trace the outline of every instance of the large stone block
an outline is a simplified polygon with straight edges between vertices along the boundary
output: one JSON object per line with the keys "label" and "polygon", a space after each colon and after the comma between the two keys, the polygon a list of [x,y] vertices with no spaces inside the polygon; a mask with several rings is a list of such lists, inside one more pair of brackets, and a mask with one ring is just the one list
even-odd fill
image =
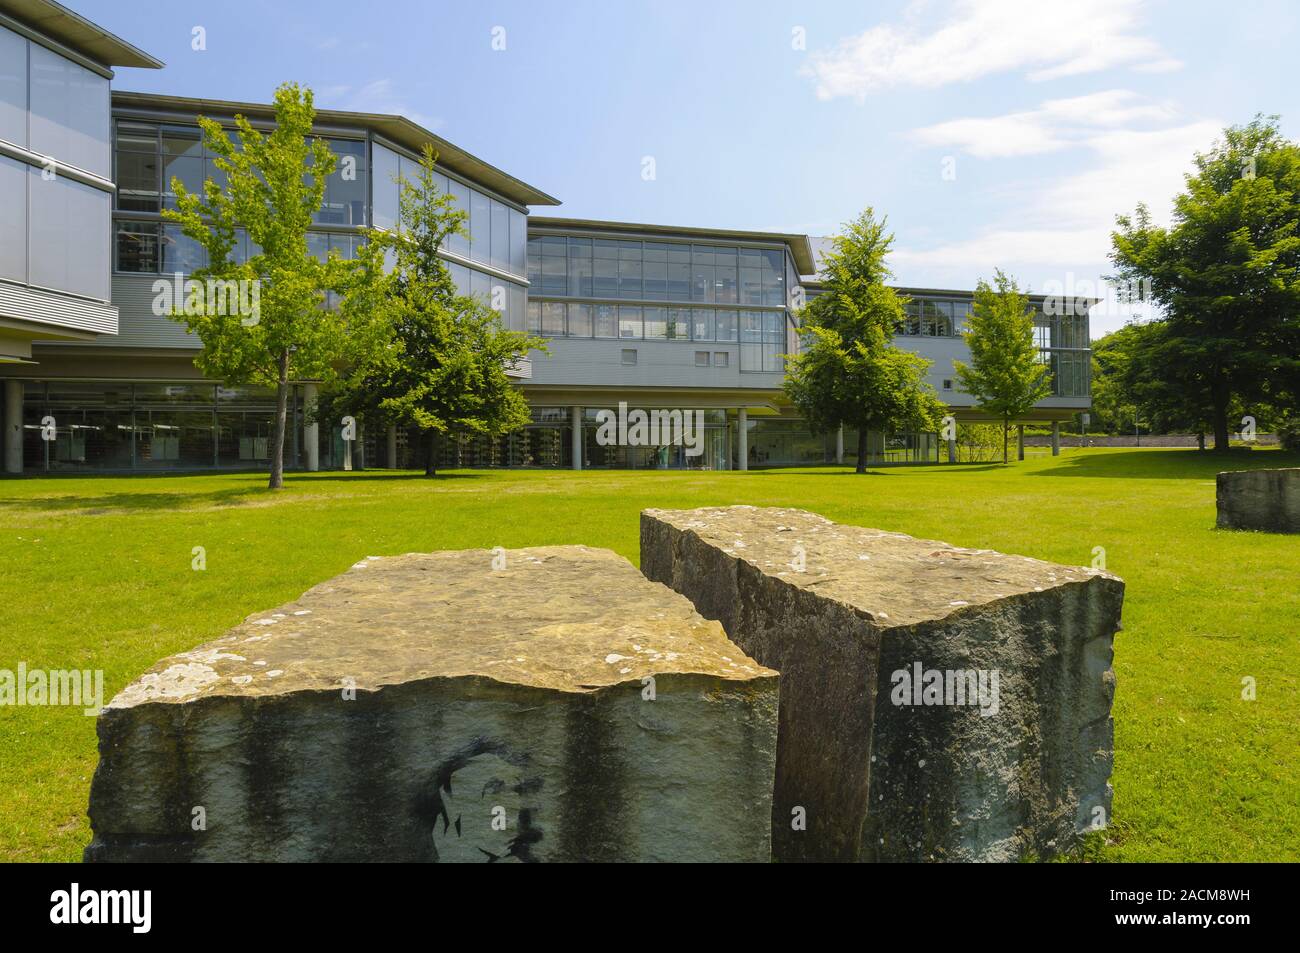
{"label": "large stone block", "polygon": [[214,642],[164,660],[117,695],[99,718],[100,762],[91,789],[88,860],[447,861],[768,861],[776,735],[777,677],[730,644],[718,622],[701,619],[686,599],[643,577],[629,562],[609,551],[578,546],[442,553],[367,559],[277,610],[256,614]]}
{"label": "large stone block", "polygon": [[1300,467],[1219,472],[1216,483],[1217,525],[1221,528],[1255,530],[1284,533],[1300,533]]}
{"label": "large stone block", "polygon": [[838,524],[802,510],[737,506],[683,511],[645,510],[641,523],[641,571],[689,597],[705,617],[720,620],[734,642],[781,677],[777,772],[773,802],[773,854],[777,860],[989,861],[1051,855],[1075,844],[1080,834],[1110,818],[1112,756],[1112,634],[1118,630],[1124,583],[1107,573]]}

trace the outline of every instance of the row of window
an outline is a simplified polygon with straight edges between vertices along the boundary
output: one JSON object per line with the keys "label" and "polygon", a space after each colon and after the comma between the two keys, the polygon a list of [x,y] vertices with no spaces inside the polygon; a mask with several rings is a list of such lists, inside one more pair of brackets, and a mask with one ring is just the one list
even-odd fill
{"label": "row of window", "polygon": [[786,305],[786,274],[783,250],[728,246],[692,245],[687,243],[541,236],[528,241],[528,278],[536,293],[544,295],[777,306]]}
{"label": "row of window", "polygon": [[910,336],[933,336],[950,337],[960,333],[971,310],[971,302],[967,300],[914,299],[904,306],[905,320],[895,333]]}
{"label": "row of window", "polygon": [[[224,187],[226,176],[216,165],[216,157],[204,144],[198,126],[145,123],[121,120],[116,123],[115,155],[118,211],[156,213],[177,207],[171,183],[175,177],[191,192],[201,192],[207,178]],[[361,227],[371,224],[381,228],[394,228],[398,219],[399,177],[415,182],[419,164],[375,143],[373,147],[374,177],[371,183],[370,158],[365,139],[325,139],[336,159],[335,171],[327,178],[323,206],[312,218],[318,224]],[[448,237],[448,252],[521,276],[525,273],[526,214],[440,173],[434,183],[467,213],[464,233]],[[373,189],[373,224],[368,213],[368,189]]]}
{"label": "row of window", "polygon": [[556,337],[644,339],[661,341],[706,342],[769,341],[782,344],[785,340],[785,316],[783,312],[726,309],[615,305],[530,300],[528,304],[527,330],[533,333]]}
{"label": "row of window", "polygon": [[[525,246],[527,239],[527,219],[525,214],[445,175],[435,174],[434,181],[440,192],[450,194],[458,208],[468,213],[463,234],[450,235],[445,249],[453,254],[520,276],[525,275]],[[374,144],[373,214],[375,227],[390,229],[396,226],[399,215],[399,177],[413,184],[417,181],[420,171],[418,163],[378,144]]]}
{"label": "row of window", "polygon": [[[163,208],[176,208],[176,199],[171,187],[172,178],[178,179],[188,191],[201,193],[206,180],[211,179],[224,187],[226,176],[215,164],[216,156],[204,146],[200,127],[188,125],[165,125],[118,120],[115,130],[115,170],[117,186],[117,209],[124,211],[159,213]],[[322,208],[313,216],[317,224],[363,226],[368,224],[367,210],[368,164],[366,142],[362,140],[326,139],[327,144],[336,157],[336,168],[327,180]]]}

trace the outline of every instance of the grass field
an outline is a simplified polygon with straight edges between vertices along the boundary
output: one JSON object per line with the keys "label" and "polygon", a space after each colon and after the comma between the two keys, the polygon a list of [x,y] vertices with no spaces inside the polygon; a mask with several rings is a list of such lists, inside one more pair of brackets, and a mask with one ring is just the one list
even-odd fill
{"label": "grass field", "polygon": [[[840,468],[717,473],[460,471],[435,479],[384,471],[290,475],[284,492],[268,494],[263,475],[30,479],[0,483],[0,668],[103,669],[107,698],[159,658],[215,637],[250,613],[285,602],[364,557],[431,549],[578,543],[611,548],[636,562],[640,509],[738,503],[800,506],[846,522],[1079,565],[1091,564],[1094,547],[1105,547],[1106,567],[1127,581],[1123,631],[1116,638],[1114,825],[1086,856],[1109,861],[1300,860],[1300,537],[1215,530],[1214,474],[1218,469],[1300,465],[1298,456],[1263,450],[1233,452],[1228,461],[1184,450],[1069,450],[1059,458],[1036,454],[1023,464],[884,469],[862,477]],[[90,838],[84,807],[97,757],[94,720],[71,708],[3,707],[0,715],[0,860],[74,860]],[[206,548],[206,572],[190,568],[195,546]],[[1257,700],[1242,700],[1242,679],[1256,679]]]}

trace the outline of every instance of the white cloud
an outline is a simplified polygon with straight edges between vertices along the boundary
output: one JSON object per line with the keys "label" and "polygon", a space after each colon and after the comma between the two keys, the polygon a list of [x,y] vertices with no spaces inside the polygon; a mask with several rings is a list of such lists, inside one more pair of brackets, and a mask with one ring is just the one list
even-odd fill
{"label": "white cloud", "polygon": [[411,107],[405,98],[395,91],[393,81],[384,77],[359,87],[344,85],[324,87],[317,92],[317,103],[318,108],[385,114],[400,115],[433,132],[445,124],[441,118],[425,114]]}
{"label": "white cloud", "polygon": [[1091,280],[1109,272],[1110,235],[1116,214],[1131,213],[1139,202],[1147,202],[1156,221],[1167,222],[1172,212],[1172,198],[1184,188],[1184,174],[1191,171],[1194,152],[1206,150],[1221,133],[1222,122],[1196,121],[1161,129],[1095,129],[1073,141],[1076,147],[1092,157],[1092,164],[1082,171],[1055,179],[1036,177],[1010,180],[1002,197],[1007,209],[1001,221],[969,238],[926,248],[901,247],[891,256],[891,264],[902,273],[962,276],[988,276],[999,266],[1041,289],[1045,280],[1065,281],[1068,272]]}
{"label": "white cloud", "polygon": [[1137,122],[1164,122],[1173,119],[1177,113],[1171,106],[1141,102],[1135,93],[1116,89],[1066,99],[1048,100],[1035,109],[993,117],[956,119],[912,131],[908,136],[921,144],[956,148],[978,158],[1021,156],[1048,153],[1076,144],[1099,128],[1115,128]]}
{"label": "white cloud", "polygon": [[[913,4],[905,16],[906,25],[883,24],[841,41],[834,48],[813,53],[804,73],[815,79],[817,97],[824,100],[850,96],[861,100],[876,90],[907,86],[932,88],[1000,73],[1026,71],[1030,81],[1041,81],[1127,66],[1149,72],[1176,69],[1181,65],[1154,41],[1137,33],[1143,0],[1073,0],[1059,3],[1046,0],[954,0],[946,18],[934,17],[928,4]],[[939,22],[927,32],[928,23]]]}

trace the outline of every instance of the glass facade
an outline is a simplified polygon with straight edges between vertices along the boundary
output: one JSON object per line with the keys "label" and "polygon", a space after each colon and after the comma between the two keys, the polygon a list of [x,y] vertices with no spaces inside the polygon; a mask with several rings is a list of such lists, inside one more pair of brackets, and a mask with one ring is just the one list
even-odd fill
{"label": "glass facade", "polygon": [[66,173],[75,168],[107,180],[111,171],[109,136],[109,80],[15,32],[0,26],[0,137],[27,154],[0,158],[0,279],[108,302],[110,294],[108,246],[105,240],[111,226],[111,191],[78,181]]}
{"label": "glass facade", "polygon": [[[269,466],[269,448],[275,421],[275,393],[268,389],[195,383],[69,382],[51,380],[24,384],[23,453],[25,471],[129,471],[207,469],[255,469]],[[290,402],[285,451],[286,467],[300,466],[302,407],[300,387],[295,389]],[[55,439],[42,438],[51,431]]]}
{"label": "glass facade", "polygon": [[[528,240],[529,301],[526,328],[533,333],[555,337],[610,338],[629,340],[741,343],[739,370],[774,373],[784,370],[781,356],[797,347],[792,323],[785,310],[788,279],[785,250],[753,247],[541,234]],[[601,303],[620,300],[639,302],[635,304]],[[551,301],[547,298],[590,300]]]}
{"label": "glass facade", "polygon": [[945,299],[915,296],[904,306],[905,320],[896,330],[896,334],[905,336],[955,337],[961,334],[971,310],[971,299]]}
{"label": "glass facade", "polygon": [[1051,315],[1036,311],[1034,318],[1035,341],[1039,349],[1039,361],[1048,367],[1052,376],[1052,397],[1086,397],[1090,395],[1090,338],[1089,319],[1087,315]]}

